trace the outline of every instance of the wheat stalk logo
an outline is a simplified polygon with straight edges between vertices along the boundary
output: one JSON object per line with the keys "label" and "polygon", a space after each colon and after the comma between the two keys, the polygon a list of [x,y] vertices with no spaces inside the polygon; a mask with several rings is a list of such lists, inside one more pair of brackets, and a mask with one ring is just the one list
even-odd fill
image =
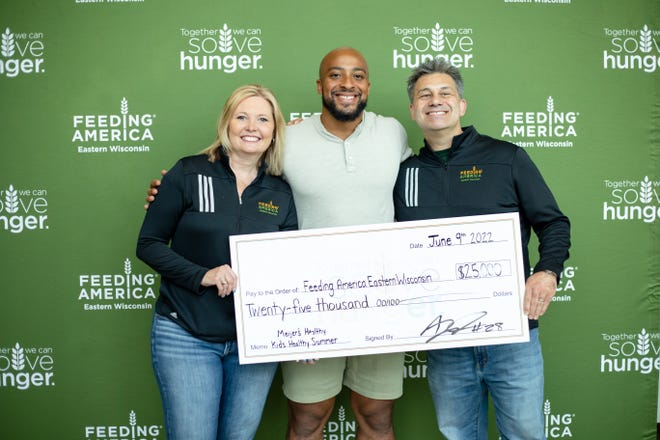
{"label": "wheat stalk logo", "polygon": [[649,53],[650,52],[652,47],[651,44],[651,31],[649,30],[647,25],[644,25],[644,26],[640,33],[640,50],[645,53]]}
{"label": "wheat stalk logo", "polygon": [[135,413],[132,409],[129,414],[129,423],[131,427],[132,437],[135,440],[135,435],[136,417]]}
{"label": "wheat stalk logo", "polygon": [[219,32],[219,50],[224,53],[229,53],[232,49],[232,30],[227,27],[226,23],[222,27]]}
{"label": "wheat stalk logo", "polygon": [[647,204],[652,201],[652,183],[646,175],[644,179],[641,183],[640,196],[640,201]]}
{"label": "wheat stalk logo", "polygon": [[546,108],[549,115],[548,122],[548,127],[549,125],[551,132],[553,123],[552,113],[554,110],[554,101],[553,99],[550,95],[547,100]]}
{"label": "wheat stalk logo", "polygon": [[127,288],[131,287],[130,286],[130,278],[129,276],[132,272],[132,268],[130,260],[127,257],[124,263],[124,272],[126,276],[126,280]]}
{"label": "wheat stalk logo", "polygon": [[10,57],[14,55],[15,45],[14,37],[13,33],[11,33],[9,28],[6,28],[6,31],[2,35],[2,41],[0,49],[1,54],[6,57]]}
{"label": "wheat stalk logo", "polygon": [[643,356],[648,354],[650,345],[649,336],[644,328],[640,333],[637,338],[637,350],[638,354]]}
{"label": "wheat stalk logo", "polygon": [[550,95],[547,100],[547,110],[549,113],[554,111],[554,101],[552,97]]}
{"label": "wheat stalk logo", "polygon": [[19,371],[25,369],[25,358],[24,349],[17,343],[12,349],[12,366],[15,370]]}
{"label": "wheat stalk logo", "polygon": [[18,212],[18,201],[17,190],[13,189],[15,188],[11,184],[5,194],[5,208],[8,214],[14,213]]}
{"label": "wheat stalk logo", "polygon": [[340,406],[339,410],[338,411],[338,416],[340,423],[339,422],[340,428],[340,434],[342,439],[343,439],[344,427],[344,423],[346,419],[344,406]]}
{"label": "wheat stalk logo", "polygon": [[432,31],[431,46],[434,51],[438,52],[442,52],[444,49],[444,29],[440,27],[439,23],[436,23]]}
{"label": "wheat stalk logo", "polygon": [[125,129],[127,126],[128,104],[127,98],[123,97],[120,104],[120,111],[122,116],[123,126]]}

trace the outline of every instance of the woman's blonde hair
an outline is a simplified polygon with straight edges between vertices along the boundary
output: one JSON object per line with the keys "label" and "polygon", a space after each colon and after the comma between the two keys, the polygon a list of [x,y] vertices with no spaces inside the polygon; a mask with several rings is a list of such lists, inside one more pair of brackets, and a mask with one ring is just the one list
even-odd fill
{"label": "woman's blonde hair", "polygon": [[226,102],[217,123],[217,137],[214,143],[202,151],[203,154],[207,154],[210,162],[215,162],[220,156],[220,148],[222,148],[227,155],[231,155],[232,147],[229,137],[229,124],[237,106],[244,100],[251,97],[261,97],[270,103],[274,118],[275,125],[271,144],[265,152],[262,158],[268,166],[266,170],[268,174],[278,176],[282,174],[282,161],[284,142],[285,120],[278,102],[271,90],[258,84],[249,84],[236,88],[229,97]]}

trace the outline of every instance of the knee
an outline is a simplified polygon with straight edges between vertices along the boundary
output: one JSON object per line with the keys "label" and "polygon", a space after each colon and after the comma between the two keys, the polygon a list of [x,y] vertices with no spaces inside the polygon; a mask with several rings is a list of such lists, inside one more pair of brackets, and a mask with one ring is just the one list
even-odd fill
{"label": "knee", "polygon": [[331,399],[323,402],[309,404],[305,404],[289,401],[289,418],[288,437],[293,439],[316,438],[320,435],[331,414],[335,401]]}
{"label": "knee", "polygon": [[392,420],[392,416],[394,401],[388,400],[371,400],[357,405],[353,401],[353,409],[357,419],[360,429],[368,431],[372,433],[386,434],[392,431],[393,427]]}

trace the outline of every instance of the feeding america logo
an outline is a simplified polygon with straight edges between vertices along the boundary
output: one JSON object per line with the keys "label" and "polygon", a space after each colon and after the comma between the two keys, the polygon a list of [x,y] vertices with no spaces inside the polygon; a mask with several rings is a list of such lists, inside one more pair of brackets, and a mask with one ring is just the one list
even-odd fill
{"label": "feeding america logo", "polygon": [[627,179],[617,180],[604,179],[604,185],[609,194],[607,200],[603,202],[603,221],[642,221],[645,223],[654,223],[660,216],[660,196],[658,193],[660,185],[660,181],[651,180],[647,175],[643,178],[638,180]]}
{"label": "feeding america logo", "polygon": [[603,52],[603,69],[608,70],[637,70],[649,73],[655,73],[660,67],[660,30],[655,30],[648,27],[645,23],[640,29],[620,28],[621,29],[604,28],[604,33],[608,40],[609,45]]}
{"label": "feeding america logo", "polygon": [[393,26],[393,32],[397,42],[392,54],[392,65],[394,69],[408,69],[413,68],[428,60],[436,58],[443,58],[456,67],[461,69],[474,67],[474,48],[473,29],[464,27],[452,27],[442,26],[437,22],[431,27],[405,27]]}
{"label": "feeding america logo", "polygon": [[149,152],[151,147],[149,143],[154,141],[154,136],[152,132],[153,125],[156,115],[148,113],[130,113],[128,101],[124,96],[119,103],[119,113],[111,114],[81,114],[73,115],[72,120],[73,131],[72,136],[72,142],[76,149],[77,153],[134,153]]}
{"label": "feeding america logo", "polygon": [[180,28],[180,34],[184,39],[184,49],[179,52],[179,69],[183,71],[212,71],[232,74],[240,71],[257,70],[263,69],[263,49],[262,30],[258,28],[230,28],[225,22],[220,28],[200,28],[194,29]]}
{"label": "feeding america logo", "polygon": [[555,99],[551,95],[546,100],[545,111],[503,111],[502,116],[502,127],[501,138],[525,148],[532,147],[573,147],[577,134],[576,123],[580,113],[573,111],[558,111],[555,107]]}
{"label": "feeding america logo", "polygon": [[128,419],[128,424],[114,425],[89,425],[84,427],[84,438],[87,440],[158,440],[162,431],[163,426],[154,424],[148,425],[138,423],[136,413],[131,409]]}
{"label": "feeding america logo", "polygon": [[47,210],[48,212],[47,190],[43,189],[16,188],[11,184],[5,189],[0,189],[0,226],[3,230],[8,231],[13,234],[19,234],[26,231],[45,230],[49,229]]}
{"label": "feeding america logo", "polygon": [[50,387],[55,386],[54,373],[54,366],[53,351],[52,347],[23,347],[17,341],[13,347],[0,347],[0,387],[5,388],[13,388],[24,391],[33,388]]}
{"label": "feeding america logo", "polygon": [[39,74],[45,72],[44,63],[44,51],[45,47],[43,42],[44,34],[40,32],[12,32],[8,26],[1,35],[0,52],[0,75],[10,78],[14,78],[21,74]]}
{"label": "feeding america logo", "polygon": [[83,311],[96,311],[151,310],[156,296],[155,292],[157,275],[153,273],[134,273],[131,261],[127,257],[123,264],[123,273],[85,273],[78,276],[79,285],[78,300],[82,305]]}

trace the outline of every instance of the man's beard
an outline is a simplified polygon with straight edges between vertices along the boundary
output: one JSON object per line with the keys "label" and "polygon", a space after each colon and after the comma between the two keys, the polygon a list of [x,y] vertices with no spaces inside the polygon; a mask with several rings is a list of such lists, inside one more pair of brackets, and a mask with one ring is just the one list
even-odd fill
{"label": "man's beard", "polygon": [[355,110],[348,112],[340,109],[335,103],[332,99],[329,99],[324,96],[322,100],[323,105],[336,120],[343,122],[350,122],[355,120],[361,115],[367,104],[367,100],[360,100],[356,106]]}

